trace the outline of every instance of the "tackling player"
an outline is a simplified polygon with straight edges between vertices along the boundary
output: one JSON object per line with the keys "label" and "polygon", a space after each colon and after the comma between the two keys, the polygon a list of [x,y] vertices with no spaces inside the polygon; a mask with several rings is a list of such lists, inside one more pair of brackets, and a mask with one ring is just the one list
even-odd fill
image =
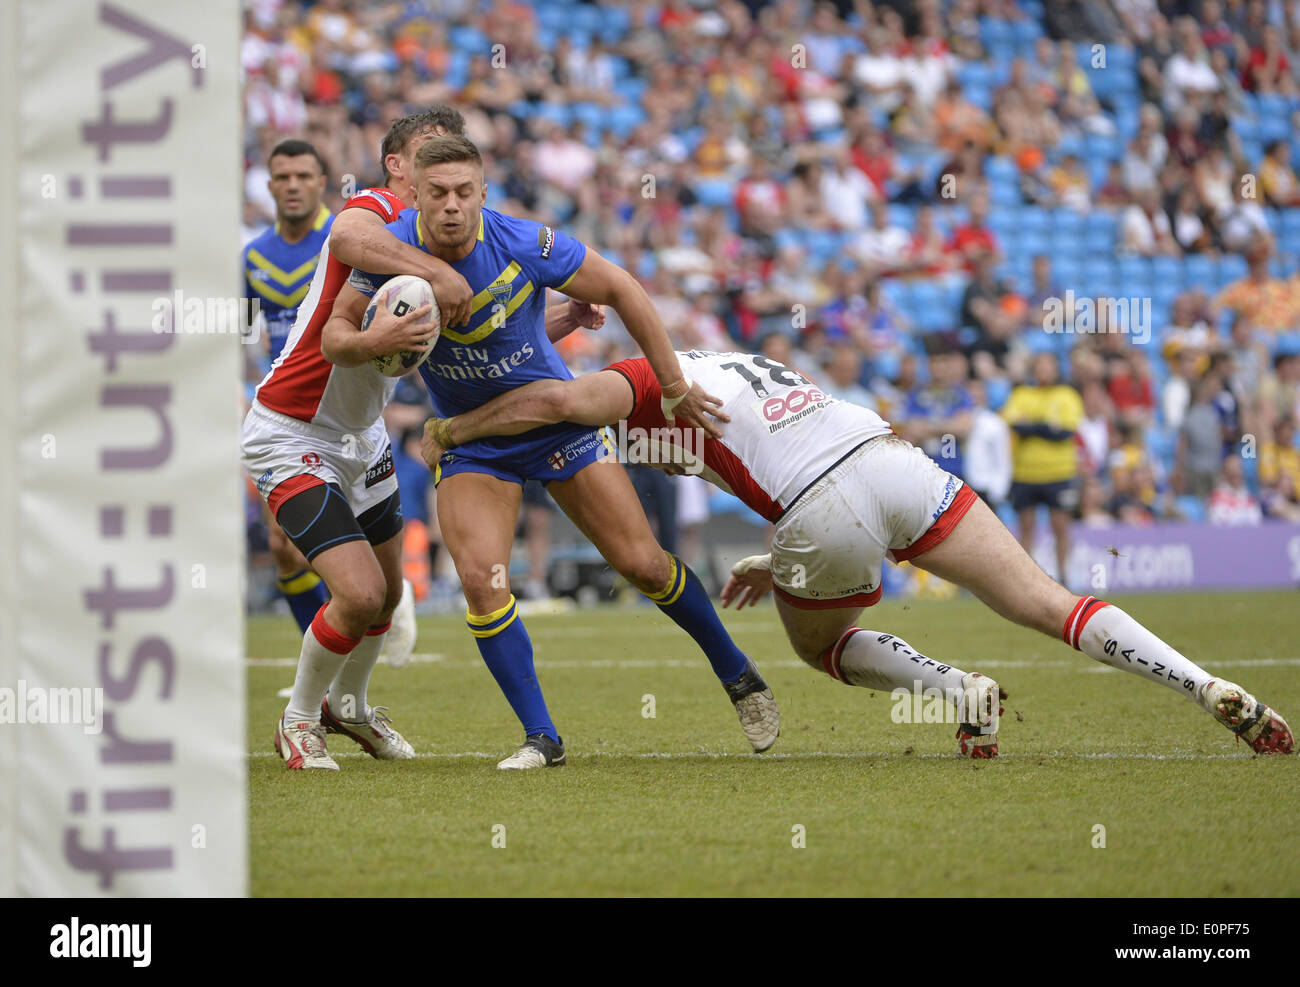
{"label": "tackling player", "polygon": [[[445,326],[466,319],[472,294],[464,278],[443,261],[399,242],[384,229],[412,199],[412,158],[421,143],[439,134],[462,132],[464,117],[452,107],[437,106],[394,122],[382,143],[381,158],[387,185],[354,194],[333,223],[326,242],[326,262],[318,266],[287,342],[259,388],[244,425],[243,462],[274,516],[328,585],[333,599],[316,611],[305,633],[291,697],[275,731],[275,745],[290,769],[338,769],[326,748],[326,732],[343,732],[379,760],[413,757],[413,749],[392,726],[383,708],[367,705],[367,684],[385,641],[394,664],[415,645],[414,613],[404,629],[400,623],[405,582],[401,575],[402,522],[391,452],[381,413],[397,382],[364,365],[348,369],[331,365],[321,355],[321,333],[339,291],[357,259],[371,266],[391,263],[396,273],[422,276],[435,287]],[[598,325],[604,316],[585,304],[557,305],[546,313],[547,325],[558,332]],[[365,338],[374,354],[393,352],[419,335],[379,319]]]}
{"label": "tackling player", "polygon": [[[677,354],[689,375],[719,397],[729,422],[703,442],[703,475],[776,524],[771,554],[741,560],[723,592],[724,603],[754,604],[771,589],[791,643],[802,660],[847,684],[876,689],[940,688],[958,705],[960,751],[973,757],[996,756],[1000,689],[992,680],[925,657],[896,637],[855,626],[862,609],[879,601],[881,564],[886,553],[963,586],[1005,618],[1054,636],[1102,663],[1159,683],[1198,703],[1259,753],[1293,753],[1294,742],[1283,718],[1234,683],[1211,676],[1117,607],[1090,596],[1078,597],[1043,573],[994,514],[968,487],[898,436],[872,411],[828,397],[800,374],[758,355],[693,351]],[[629,435],[656,437],[677,450],[658,461],[682,463],[683,434],[659,413],[659,386],[644,359],[631,359],[574,380],[534,382],[467,413],[426,423],[425,457],[559,421],[596,425],[626,421]]]}
{"label": "tackling player", "polygon": [[[523,769],[563,764],[566,753],[537,683],[530,642],[505,578],[524,481],[537,478],[609,563],[697,640],[726,689],[755,750],[770,748],[778,733],[778,715],[772,696],[750,660],[731,642],[697,576],[658,546],[623,469],[593,469],[606,447],[599,431],[568,425],[554,425],[517,439],[490,439],[448,455],[435,472],[440,527],[468,600],[467,622],[484,659],[525,729],[525,743],[498,767]],[[440,412],[463,411],[531,380],[571,376],[542,329],[544,294],[548,286],[588,303],[613,305],[663,383],[662,409],[694,426],[711,427],[704,416],[712,400],[682,372],[662,324],[636,279],[583,245],[547,227],[486,209],[482,159],[475,145],[460,136],[428,140],[415,155],[416,207],[389,228],[401,240],[446,261],[466,278],[474,292],[471,319],[465,329],[444,328],[420,371]],[[392,273],[375,276],[356,270],[339,296],[322,340],[323,355],[343,368],[363,365],[375,347],[370,337],[380,327],[395,334],[415,326],[424,309],[397,320],[382,309],[366,332],[358,331],[369,298]],[[412,339],[407,348],[418,352],[430,334]]]}
{"label": "tackling player", "polygon": [[[270,360],[275,361],[283,348],[314,275],[322,248],[334,218],[322,202],[327,177],[325,162],[312,144],[292,138],[278,143],[268,157],[268,188],[276,207],[276,224],[248,243],[242,254],[246,298],[256,298],[265,320]],[[269,547],[277,567],[278,585],[303,633],[328,597],[323,583],[269,512],[265,510]]]}
{"label": "tackling player", "polygon": [[[330,231],[322,257],[287,342],[260,385],[244,424],[242,460],[278,523],[328,585],[332,599],[316,611],[304,637],[291,697],[275,731],[275,746],[290,769],[338,769],[325,744],[326,731],[345,733],[377,759],[412,758],[413,749],[392,726],[383,708],[367,705],[367,685],[389,631],[405,586],[401,571],[402,521],[391,451],[381,413],[396,383],[367,365],[347,370],[327,363],[320,353],[320,334],[351,268],[334,253],[336,233],[389,223],[405,208],[410,192],[410,168],[416,147],[444,127],[464,124],[459,112],[444,107],[396,120],[380,147],[387,186],[363,190],[350,198]],[[416,267],[404,262],[402,273],[417,274],[441,285],[447,318],[457,317],[456,299],[468,300],[468,286],[446,266],[424,254]],[[380,328],[367,341],[391,352],[410,336],[388,337]],[[410,653],[415,633],[413,616],[401,642],[390,643],[390,651]]]}

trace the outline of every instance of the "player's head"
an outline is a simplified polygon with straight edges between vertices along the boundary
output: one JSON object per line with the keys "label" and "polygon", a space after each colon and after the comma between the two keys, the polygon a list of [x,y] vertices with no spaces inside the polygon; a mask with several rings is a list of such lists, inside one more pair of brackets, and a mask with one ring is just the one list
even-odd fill
{"label": "player's head", "polygon": [[320,207],[327,178],[327,170],[324,160],[312,144],[302,140],[292,139],[282,141],[273,148],[268,159],[268,189],[276,204],[277,220],[296,222],[315,216]]}
{"label": "player's head", "polygon": [[463,115],[453,107],[443,104],[435,104],[427,110],[400,118],[392,124],[381,144],[381,162],[386,183],[395,177],[400,180],[411,181],[414,154],[423,141],[436,136],[458,136],[464,134],[465,122]]}
{"label": "player's head", "polygon": [[414,180],[417,206],[425,236],[431,239],[430,246],[435,254],[450,253],[464,257],[477,235],[481,211],[486,195],[483,160],[476,146],[464,136],[434,137],[421,145],[414,158]]}
{"label": "player's head", "polygon": [[1053,352],[1043,351],[1036,354],[1033,359],[1031,370],[1034,381],[1039,387],[1047,387],[1056,385],[1060,377],[1060,366],[1058,358]]}

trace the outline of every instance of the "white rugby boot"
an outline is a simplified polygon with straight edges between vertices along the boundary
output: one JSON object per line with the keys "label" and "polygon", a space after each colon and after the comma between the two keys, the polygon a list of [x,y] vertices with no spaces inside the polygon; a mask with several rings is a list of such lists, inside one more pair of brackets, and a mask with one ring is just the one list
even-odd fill
{"label": "white rugby boot", "polygon": [[385,706],[369,706],[369,714],[364,721],[349,721],[343,720],[330,711],[327,697],[322,703],[322,725],[327,732],[342,734],[357,742],[368,755],[379,760],[411,759],[415,757],[414,749],[392,725]]}
{"label": "white rugby boot", "polygon": [[1197,692],[1197,700],[1215,719],[1234,733],[1238,738],[1246,741],[1256,754],[1294,753],[1294,740],[1287,723],[1277,712],[1257,700],[1239,685],[1223,679],[1212,679]]}
{"label": "white rugby boot", "polygon": [[275,749],[290,770],[320,769],[337,771],[340,767],[327,752],[325,743],[326,729],[322,724],[305,721],[287,723],[282,715],[275,732],[274,743]]}
{"label": "white rugby boot", "polygon": [[558,741],[551,740],[547,735],[539,733],[526,738],[524,744],[512,755],[497,763],[497,768],[503,770],[527,770],[537,768],[563,766],[566,762],[566,756],[562,740]]}
{"label": "white rugby boot", "polygon": [[953,698],[959,723],[956,735],[961,755],[975,759],[987,759],[998,756],[998,731],[1003,708],[1000,701],[1006,698],[1006,692],[992,679],[977,672],[965,674],[961,681],[961,689]]}
{"label": "white rugby boot", "polygon": [[771,748],[779,736],[780,728],[780,712],[771,690],[762,677],[753,661],[748,659],[746,671],[735,681],[723,685],[736,710],[744,733],[756,753],[761,753]]}

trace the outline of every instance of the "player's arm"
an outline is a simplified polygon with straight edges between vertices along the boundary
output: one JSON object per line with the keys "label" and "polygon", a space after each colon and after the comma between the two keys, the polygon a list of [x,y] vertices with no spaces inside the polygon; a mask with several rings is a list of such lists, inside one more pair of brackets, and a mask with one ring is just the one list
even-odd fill
{"label": "player's arm", "polygon": [[553,343],[557,343],[578,328],[584,328],[595,331],[603,327],[605,320],[604,307],[575,299],[568,299],[547,307],[545,311],[545,329],[549,340]]}
{"label": "player's arm", "polygon": [[370,298],[346,283],[337,296],[329,319],[322,330],[321,351],[327,362],[346,367],[358,366],[375,356],[386,355],[401,351],[422,352],[432,334],[433,326],[427,323],[416,325],[429,314],[431,306],[423,306],[401,317],[394,316],[384,304],[379,305],[374,318],[366,332],[359,329]]}
{"label": "player's arm", "polygon": [[616,370],[604,370],[569,380],[539,380],[511,390],[468,412],[446,419],[431,418],[426,423],[422,452],[431,469],[444,451],[477,439],[499,435],[516,435],[542,426],[563,422],[593,426],[612,424],[629,415],[633,410],[634,394],[627,378]]}
{"label": "player's arm", "polygon": [[400,240],[387,229],[382,217],[368,208],[345,208],[333,221],[329,238],[330,252],[343,263],[360,270],[389,272],[394,275],[409,274],[424,278],[432,287],[439,306],[443,326],[453,326],[468,322],[473,294],[464,278],[444,261]]}
{"label": "player's arm", "polygon": [[631,274],[588,248],[580,267],[560,290],[571,297],[594,304],[611,306],[619,315],[631,336],[644,354],[661,386],[663,411],[670,424],[675,416],[681,418],[684,425],[703,429],[709,435],[719,439],[721,433],[709,416],[725,422],[730,418],[721,413],[721,401],[707,394],[683,373],[666,330],[646,292]]}

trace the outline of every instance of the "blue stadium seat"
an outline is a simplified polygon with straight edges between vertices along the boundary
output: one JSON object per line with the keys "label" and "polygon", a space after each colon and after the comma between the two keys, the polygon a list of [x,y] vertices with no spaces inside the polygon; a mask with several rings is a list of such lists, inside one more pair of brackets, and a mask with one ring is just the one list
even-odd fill
{"label": "blue stadium seat", "polygon": [[1094,212],[1089,218],[1084,237],[1084,242],[1086,250],[1089,255],[1112,255],[1115,248],[1115,231],[1106,224],[1098,221],[1099,215],[1105,215]]}
{"label": "blue stadium seat", "polygon": [[733,204],[735,197],[734,189],[730,181],[726,179],[697,179],[692,187],[701,204],[707,207],[727,206]]}
{"label": "blue stadium seat", "polygon": [[451,29],[448,34],[449,45],[453,51],[462,51],[472,55],[482,55],[486,56],[491,54],[491,45],[486,35],[474,26],[458,26]]}
{"label": "blue stadium seat", "polygon": [[1013,182],[1008,182],[1001,180],[989,181],[989,191],[990,205],[995,213],[1019,209],[1023,201],[1018,185]]}
{"label": "blue stadium seat", "polygon": [[1189,255],[1184,260],[1184,283],[1189,286],[1204,286],[1204,290],[1212,290],[1212,286],[1217,285],[1217,272],[1215,263],[1210,257],[1203,255]]}
{"label": "blue stadium seat", "polygon": [[1071,208],[1058,208],[1051,211],[1049,220],[1051,235],[1059,240],[1063,239],[1076,245],[1083,235],[1085,227],[1085,221],[1082,214]]}
{"label": "blue stadium seat", "polygon": [[1230,283],[1243,277],[1248,273],[1248,265],[1244,257],[1237,254],[1226,254],[1220,258],[1219,265],[1221,276],[1226,279],[1224,283]]}
{"label": "blue stadium seat", "polygon": [[626,8],[619,6],[602,6],[597,8],[602,12],[603,22],[598,33],[604,43],[612,44],[624,38],[630,26],[630,14]]}
{"label": "blue stadium seat", "polygon": [[1255,141],[1259,139],[1259,124],[1255,118],[1238,115],[1232,118],[1231,123],[1232,128],[1243,141]]}
{"label": "blue stadium seat", "polygon": [[645,121],[646,115],[641,106],[633,104],[612,107],[607,109],[606,127],[620,137],[626,137],[636,127]]}
{"label": "blue stadium seat", "polygon": [[1280,116],[1262,115],[1259,121],[1259,139],[1265,144],[1280,140],[1285,141],[1291,136],[1290,118],[1284,114]]}
{"label": "blue stadium seat", "polygon": [[1182,259],[1176,257],[1158,256],[1152,258],[1151,268],[1156,285],[1172,285],[1176,287],[1181,286],[1184,282],[1184,264]]}
{"label": "blue stadium seat", "polygon": [[632,104],[640,104],[648,85],[648,80],[637,77],[630,77],[616,81],[615,90],[623,101]]}
{"label": "blue stadium seat", "polygon": [[1012,36],[1019,41],[1034,41],[1044,33],[1038,19],[1026,18],[1012,23]]}
{"label": "blue stadium seat", "polygon": [[1014,39],[1014,35],[1011,23],[1007,21],[983,16],[979,21],[980,40],[987,46],[995,42],[1008,42]]}
{"label": "blue stadium seat", "polygon": [[1015,184],[1019,176],[1019,170],[1013,160],[1007,156],[990,155],[984,160],[984,173],[991,182],[1002,181]]}
{"label": "blue stadium seat", "polygon": [[534,111],[536,115],[544,119],[552,121],[566,127],[571,123],[573,116],[572,104],[544,102],[535,104]]}
{"label": "blue stadium seat", "polygon": [[1175,498],[1175,505],[1178,510],[1188,521],[1197,522],[1204,522],[1207,517],[1206,507],[1203,501],[1195,496],[1184,495]]}
{"label": "blue stadium seat", "polygon": [[1019,218],[1021,226],[1023,232],[1034,232],[1045,236],[1050,234],[1051,222],[1049,214],[1045,209],[1035,206],[1027,206],[1020,210]]}

